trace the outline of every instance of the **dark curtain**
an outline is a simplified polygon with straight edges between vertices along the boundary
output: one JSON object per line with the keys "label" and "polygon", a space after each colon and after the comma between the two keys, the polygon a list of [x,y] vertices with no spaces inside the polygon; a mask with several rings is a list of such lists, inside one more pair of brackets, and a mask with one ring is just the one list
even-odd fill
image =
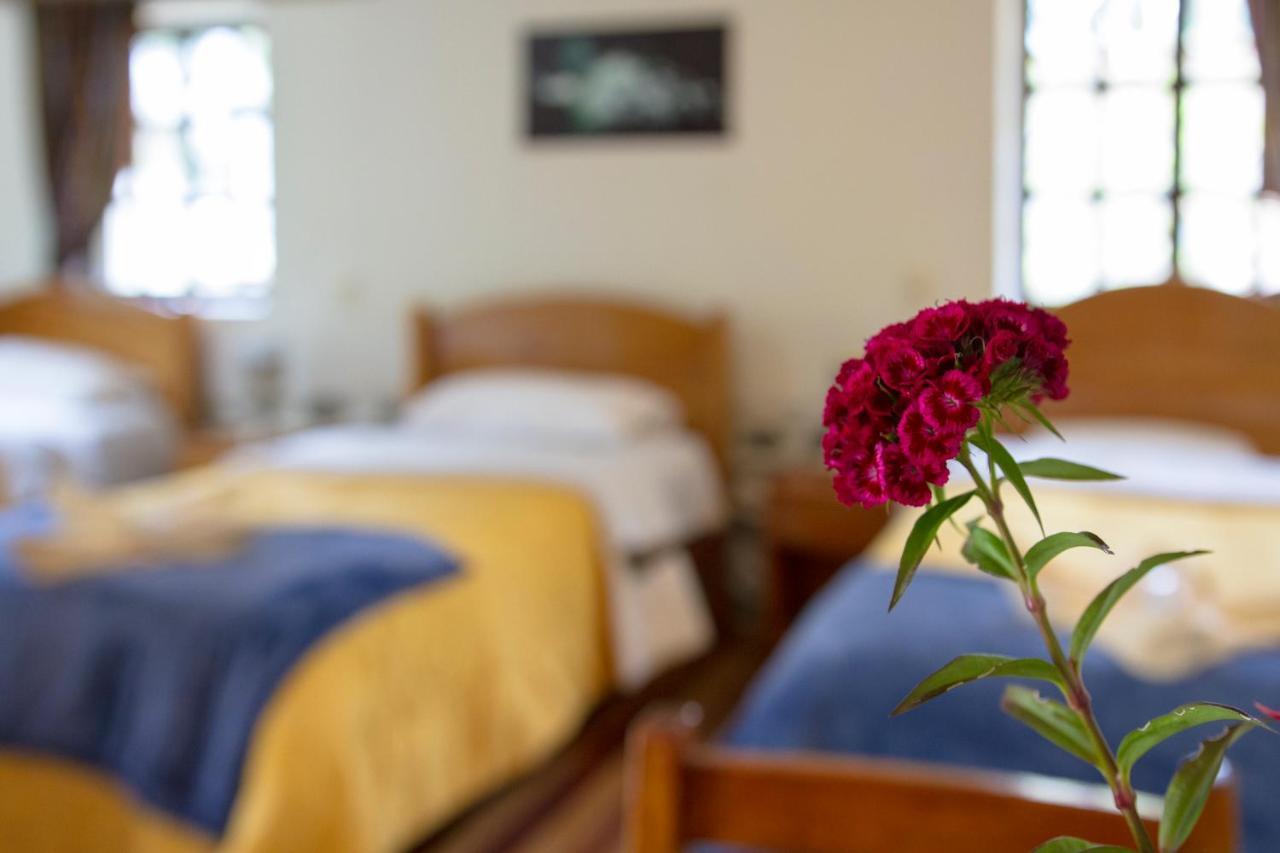
{"label": "dark curtain", "polygon": [[1265,101],[1264,191],[1272,193],[1280,193],[1280,0],[1249,0],[1251,16],[1261,64]]}
{"label": "dark curtain", "polygon": [[110,199],[115,174],[129,160],[132,130],[129,84],[129,47],[134,30],[132,2],[49,1],[36,3],[38,53],[40,70],[46,159],[56,230],[56,264],[62,272],[84,272],[89,242]]}

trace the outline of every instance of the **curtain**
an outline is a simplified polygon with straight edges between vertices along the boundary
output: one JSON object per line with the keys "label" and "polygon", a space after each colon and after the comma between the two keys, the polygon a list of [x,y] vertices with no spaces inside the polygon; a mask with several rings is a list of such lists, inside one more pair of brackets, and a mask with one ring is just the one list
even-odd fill
{"label": "curtain", "polygon": [[134,32],[133,3],[84,0],[36,3],[37,35],[45,152],[56,233],[56,263],[61,272],[85,272],[90,241],[109,201],[115,174],[129,160],[132,130],[129,85],[129,45]]}
{"label": "curtain", "polygon": [[1249,0],[1251,17],[1261,63],[1265,103],[1264,192],[1280,193],[1280,0]]}

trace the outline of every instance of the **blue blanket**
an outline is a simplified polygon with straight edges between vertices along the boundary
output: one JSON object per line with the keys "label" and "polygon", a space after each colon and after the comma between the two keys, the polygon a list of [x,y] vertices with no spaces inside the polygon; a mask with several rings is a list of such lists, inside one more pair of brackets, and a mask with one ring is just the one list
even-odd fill
{"label": "blue blanket", "polygon": [[[152,805],[218,835],[227,822],[255,721],[285,674],[318,639],[357,613],[407,589],[444,577],[457,570],[455,562],[437,549],[410,537],[352,530],[299,528],[264,531],[251,537],[240,552],[215,564],[191,562],[102,575],[46,587],[26,582],[11,557],[0,560],[0,745],[7,749],[31,751],[81,762],[111,774]],[[26,509],[0,518],[0,539],[51,525],[47,513]]]}
{"label": "blue blanket", "polygon": [[[845,569],[807,610],[753,684],[725,737],[731,745],[770,749],[805,749],[914,759],[1007,770],[1037,772],[1101,783],[1094,769],[1050,745],[997,710],[1003,684],[997,680],[965,686],[897,719],[888,714],[919,680],[959,653],[990,652],[1019,656],[1044,656],[1041,641],[1030,622],[991,581],[922,572],[893,614],[886,614],[893,578],[888,572],[858,570],[856,565]],[[1162,713],[1192,700],[1212,700],[1251,709],[1254,700],[1280,700],[1280,650],[1246,654],[1177,683],[1146,683],[1127,674],[1096,647],[1086,660],[1085,672],[1103,728],[1114,743],[1125,732]],[[1251,734],[1230,753],[1242,787],[1246,849],[1252,853],[1280,852],[1280,738],[1263,732]],[[1219,730],[1208,726],[1166,742],[1139,762],[1133,778],[1138,789],[1161,793],[1181,757],[1194,749],[1196,740]]]}

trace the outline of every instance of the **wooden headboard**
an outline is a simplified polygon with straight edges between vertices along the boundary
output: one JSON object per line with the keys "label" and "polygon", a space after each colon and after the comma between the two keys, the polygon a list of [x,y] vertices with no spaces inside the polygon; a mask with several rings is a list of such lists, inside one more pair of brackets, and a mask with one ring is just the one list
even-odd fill
{"label": "wooden headboard", "polygon": [[1071,395],[1061,403],[1050,404],[1046,411],[1052,417],[1080,415],[1161,417],[1225,426],[1248,436],[1263,453],[1280,454],[1280,308],[1273,304],[1180,284],[1107,291],[1055,311],[1068,326],[1072,344],[1069,350]]}
{"label": "wooden headboard", "polygon": [[92,285],[58,280],[42,283],[35,289],[24,291],[0,301],[0,334],[19,334],[49,339],[99,350],[139,368],[169,403],[184,425],[193,426],[200,420],[202,403],[199,340],[193,319],[186,316],[168,316],[94,290]]}
{"label": "wooden headboard", "polygon": [[720,314],[699,320],[650,306],[600,298],[568,296],[511,297],[440,315],[421,309],[414,311],[414,390],[443,375],[468,369],[509,366],[538,367],[629,375],[645,379],[671,391],[685,406],[689,426],[704,435],[721,463],[727,469],[731,435],[727,321]]}

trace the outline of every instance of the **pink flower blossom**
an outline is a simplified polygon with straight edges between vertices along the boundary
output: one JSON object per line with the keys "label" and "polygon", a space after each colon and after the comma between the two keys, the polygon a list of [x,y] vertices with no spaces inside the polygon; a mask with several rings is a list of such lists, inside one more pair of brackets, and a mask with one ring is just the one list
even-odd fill
{"label": "pink flower blossom", "polygon": [[1255,702],[1255,707],[1261,714],[1274,720],[1280,722],[1280,711],[1275,710],[1268,707],[1259,702]]}
{"label": "pink flower blossom", "polygon": [[837,494],[844,503],[874,506],[892,500],[913,506],[929,502],[929,485],[943,485],[948,477],[947,463],[962,450],[966,433],[982,417],[978,406],[998,381],[1002,401],[1021,394],[1033,401],[1043,398],[1061,399],[1068,394],[1067,328],[1051,313],[1007,300],[995,299],[977,303],[956,301],[923,310],[908,322],[889,325],[866,342],[865,357],[844,361],[827,395],[823,414],[825,463],[834,473]]}
{"label": "pink flower blossom", "polygon": [[924,309],[912,321],[911,328],[915,338],[925,341],[939,341],[951,344],[961,338],[969,326],[971,319],[971,306],[966,301],[955,301],[938,307]]}
{"label": "pink flower blossom", "polygon": [[1011,359],[1019,357],[1022,349],[1023,341],[1015,334],[1006,330],[997,331],[987,342],[984,349],[982,366],[984,379],[988,377],[994,370]]}
{"label": "pink flower blossom", "polygon": [[934,386],[924,390],[919,398],[920,406],[924,420],[937,431],[944,432],[962,432],[978,424],[981,415],[976,406],[983,394],[982,385],[976,378],[960,370],[952,370],[943,375]]}
{"label": "pink flower blossom", "polygon": [[945,485],[949,477],[947,462],[956,456],[964,440],[964,431],[939,431],[927,422],[918,401],[916,405],[911,406],[903,415],[898,428],[899,442],[908,459],[920,467],[929,481],[935,485]]}
{"label": "pink flower blossom", "polygon": [[839,499],[847,505],[859,504],[866,508],[870,508],[884,504],[888,497],[881,471],[873,454],[860,454],[851,458],[838,474],[835,481],[836,492]]}
{"label": "pink flower blossom", "polygon": [[1033,314],[1040,322],[1040,335],[1060,349],[1064,349],[1069,345],[1068,332],[1066,325],[1056,316],[1042,309],[1033,309]]}
{"label": "pink flower blossom", "polygon": [[888,339],[880,344],[871,356],[879,377],[888,387],[901,392],[908,392],[914,389],[926,371],[926,360],[919,350],[909,342],[897,339]]}
{"label": "pink flower blossom", "polygon": [[876,460],[880,481],[884,486],[889,499],[908,506],[923,506],[928,503],[932,496],[929,484],[922,469],[909,460],[899,445],[886,443],[877,446]]}

